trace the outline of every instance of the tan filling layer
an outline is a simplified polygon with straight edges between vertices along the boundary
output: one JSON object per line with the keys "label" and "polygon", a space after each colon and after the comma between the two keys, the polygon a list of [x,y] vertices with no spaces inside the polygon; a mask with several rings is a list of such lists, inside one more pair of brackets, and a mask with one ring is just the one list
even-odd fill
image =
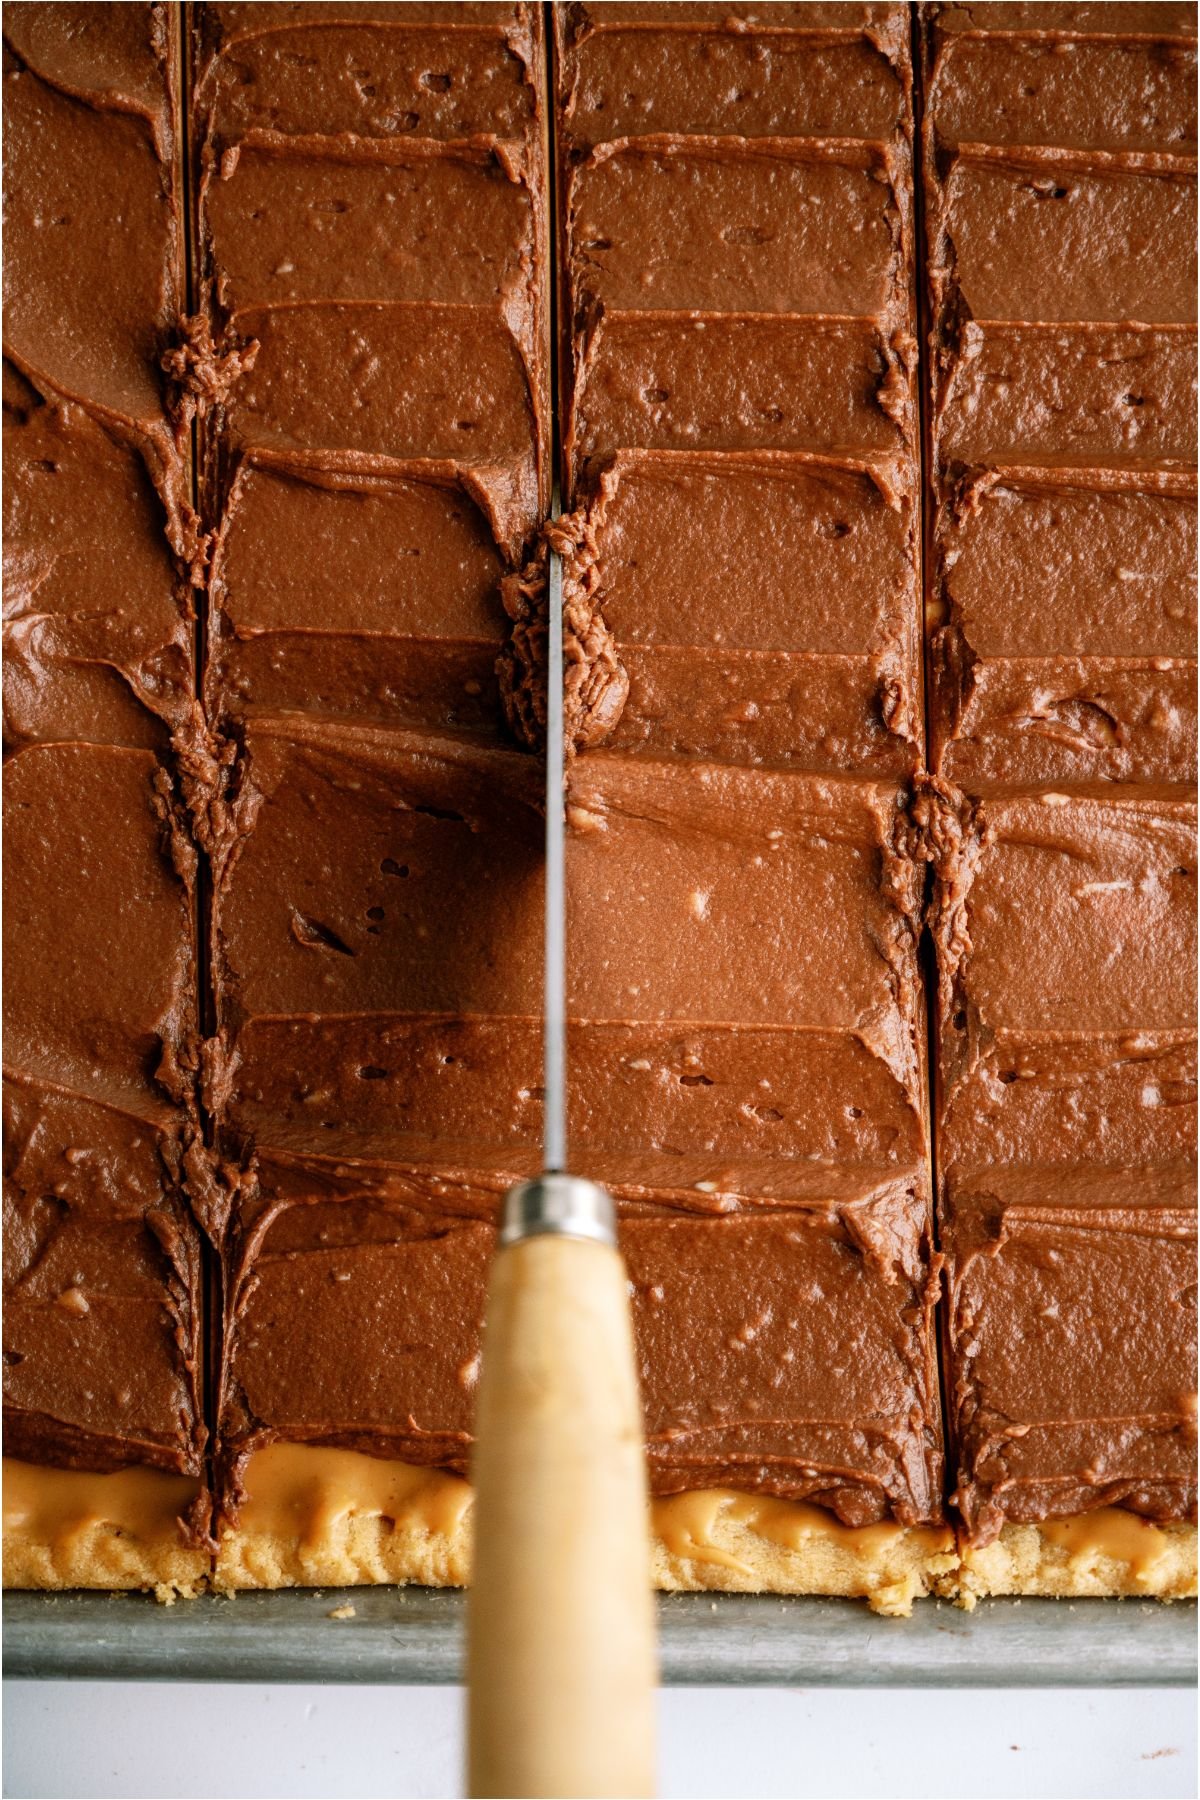
{"label": "tan filling layer", "polygon": [[1042,1595],[1056,1597],[1150,1597],[1165,1600],[1194,1597],[1197,1592],[1197,1529],[1186,1522],[1159,1525],[1118,1508],[1103,1508],[1080,1516],[1033,1525],[1008,1523],[994,1543],[982,1548],[965,1547],[958,1577],[959,1602],[970,1610],[981,1595]]}
{"label": "tan filling layer", "polygon": [[213,1579],[218,1590],[395,1582],[440,1586],[463,1586],[469,1578],[472,1490],[465,1480],[438,1469],[423,1469],[347,1451],[315,1446],[276,1444],[255,1453],[248,1461],[238,1527],[222,1532]]}
{"label": "tan filling layer", "polygon": [[950,1528],[907,1528],[891,1522],[851,1529],[817,1506],[725,1489],[706,1489],[652,1501],[652,1565],[656,1587],[667,1589],[714,1589],[865,1597],[875,1612],[906,1616],[915,1599],[929,1592],[958,1566],[954,1533]]}
{"label": "tan filling layer", "polygon": [[[462,1586],[470,1575],[472,1491],[466,1481],[446,1473],[324,1447],[277,1444],[250,1458],[239,1525],[224,1531],[215,1563],[184,1546],[178,1519],[197,1492],[197,1482],[143,1469],[98,1476],[4,1461],[4,1581],[8,1587],[155,1587],[162,1597],[193,1592],[208,1579],[219,1590],[384,1583]],[[1116,1508],[1040,1525],[1007,1525],[995,1544],[959,1553],[949,1528],[905,1528],[892,1522],[852,1529],[811,1504],[710,1488],[652,1501],[652,1575],[658,1588],[864,1596],[876,1612],[907,1615],[914,1599],[932,1591],[970,1607],[985,1594],[1182,1598],[1196,1593],[1197,1533],[1189,1524],[1156,1525]]]}
{"label": "tan filling layer", "polygon": [[201,1490],[198,1480],[140,1467],[107,1474],[52,1468],[3,1459],[3,1584],[10,1588],[65,1589],[73,1588],[152,1589],[167,1602],[177,1593],[190,1597],[205,1583],[211,1563],[207,1552],[188,1546],[181,1521]]}
{"label": "tan filling layer", "polygon": [[[348,1452],[307,1446],[274,1445],[250,1458],[238,1528],[224,1533],[217,1560],[215,1583],[221,1589],[407,1581],[461,1586],[469,1580],[472,1491],[467,1482],[438,1470],[421,1470]],[[866,1596],[878,1611],[907,1613],[913,1600],[956,1565],[952,1531],[907,1529],[891,1523],[853,1531],[815,1506],[713,1489],[652,1501],[652,1574],[659,1588],[794,1592]]]}

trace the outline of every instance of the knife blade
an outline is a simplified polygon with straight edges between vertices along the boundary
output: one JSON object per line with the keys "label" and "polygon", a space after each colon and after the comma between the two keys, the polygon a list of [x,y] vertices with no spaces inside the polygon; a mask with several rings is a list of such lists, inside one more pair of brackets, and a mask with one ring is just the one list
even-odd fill
{"label": "knife blade", "polygon": [[[543,1167],[548,1172],[565,1172],[567,1154],[565,992],[566,958],[565,833],[565,757],[562,563],[559,555],[550,546],[548,575],[544,928],[544,1084]],[[557,488],[552,499],[551,519],[561,516]]]}

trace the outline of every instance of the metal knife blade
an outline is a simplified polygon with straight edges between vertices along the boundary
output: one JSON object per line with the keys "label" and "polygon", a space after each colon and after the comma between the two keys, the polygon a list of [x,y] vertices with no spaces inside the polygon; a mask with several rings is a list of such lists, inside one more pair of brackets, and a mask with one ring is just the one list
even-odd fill
{"label": "metal knife blade", "polygon": [[[563,608],[561,559],[552,547],[549,551],[546,739],[544,941],[544,1098],[543,1165],[546,1172],[561,1172],[566,1170],[565,895],[565,759],[563,673]],[[557,520],[560,510],[558,493],[555,489],[550,516]]]}

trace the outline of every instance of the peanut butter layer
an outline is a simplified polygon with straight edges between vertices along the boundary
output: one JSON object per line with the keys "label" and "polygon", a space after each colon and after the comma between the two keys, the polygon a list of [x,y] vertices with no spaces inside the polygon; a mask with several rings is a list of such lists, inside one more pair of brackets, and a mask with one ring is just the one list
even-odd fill
{"label": "peanut butter layer", "polygon": [[1055,1597],[1152,1597],[1168,1600],[1197,1596],[1197,1526],[1178,1522],[1156,1524],[1122,1508],[1102,1507],[1076,1517],[1045,1521],[1039,1525],[1006,1524],[997,1538],[985,1546],[965,1546],[953,1581],[959,1606],[971,1611],[979,1596],[1016,1594]]}
{"label": "peanut butter layer", "polygon": [[[468,1483],[452,1474],[341,1450],[307,1445],[273,1444],[249,1457],[238,1529],[224,1533],[213,1578],[219,1590],[300,1585],[342,1585],[390,1580],[462,1586],[469,1578],[474,1498]],[[850,1528],[820,1507],[725,1489],[709,1489],[655,1500],[651,1506],[652,1566],[655,1585],[668,1588],[712,1587],[862,1595],[882,1614],[908,1614],[915,1597],[944,1582],[957,1561],[952,1534],[944,1528],[912,1528],[889,1522]],[[1138,1543],[1138,1566],[1158,1567],[1154,1551]]]}
{"label": "peanut butter layer", "polygon": [[206,1581],[210,1565],[208,1550],[195,1546],[190,1521],[200,1494],[200,1483],[193,1478],[135,1466],[107,1474],[56,1468],[5,1457],[3,1465],[3,1537],[5,1586],[17,1588],[151,1588],[169,1605],[177,1592],[191,1598]]}
{"label": "peanut butter layer", "polygon": [[843,1525],[831,1512],[809,1503],[719,1488],[698,1490],[652,1501],[652,1563],[656,1586],[668,1589],[830,1594],[865,1597],[872,1611],[888,1617],[909,1617],[914,1600],[932,1591],[947,1592],[958,1562],[953,1533],[945,1526],[907,1527],[888,1521],[859,1527]]}
{"label": "peanut butter layer", "polygon": [[45,1585],[179,1583],[195,1578],[199,1556],[189,1535],[204,1526],[200,1250],[186,1182],[198,1131],[193,1083],[197,1045],[192,903],[194,859],[186,801],[203,791],[211,764],[196,702],[189,579],[198,549],[185,464],[165,415],[160,358],[173,341],[184,281],[174,131],[175,26],[163,8],[135,5],[112,9],[25,8],[5,18],[6,176],[5,405],[5,866],[5,1447],[59,1494],[91,1482],[167,1484],[187,1524],[125,1558],[103,1521],[82,1522],[65,1549],[37,1507],[22,1519],[6,1576]]}

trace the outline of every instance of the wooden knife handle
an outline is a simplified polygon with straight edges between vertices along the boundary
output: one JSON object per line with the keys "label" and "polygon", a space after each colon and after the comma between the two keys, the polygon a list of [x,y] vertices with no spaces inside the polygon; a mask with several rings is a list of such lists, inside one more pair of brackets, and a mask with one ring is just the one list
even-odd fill
{"label": "wooden knife handle", "polygon": [[500,1248],[494,1263],[487,1310],[473,1475],[476,1488],[474,1572],[469,1600],[468,1790],[472,1796],[647,1796],[653,1794],[656,1661],[641,1420],[625,1270],[617,1252],[606,1244],[561,1235],[536,1235]]}

